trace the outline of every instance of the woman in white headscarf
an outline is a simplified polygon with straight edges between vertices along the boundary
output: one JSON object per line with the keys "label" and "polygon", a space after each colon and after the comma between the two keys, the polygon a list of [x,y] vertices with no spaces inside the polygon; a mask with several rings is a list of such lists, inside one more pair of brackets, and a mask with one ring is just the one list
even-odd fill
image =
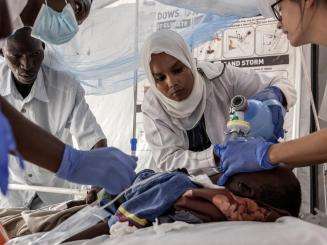
{"label": "woman in white headscarf", "polygon": [[244,70],[220,63],[201,62],[197,65],[189,50],[187,45],[181,36],[174,31],[164,30],[153,34],[146,40],[142,52],[142,63],[151,86],[145,95],[142,109],[144,116],[144,123],[145,135],[152,151],[155,165],[149,167],[161,170],[171,170],[179,168],[186,168],[190,173],[195,174],[202,172],[205,168],[208,175],[216,164],[213,149],[214,144],[222,143],[225,137],[224,132],[225,126],[229,116],[230,100],[236,95],[252,96],[268,87],[264,94],[279,94],[279,101],[288,108],[294,105],[296,98],[295,91],[287,80],[260,75],[250,70]]}

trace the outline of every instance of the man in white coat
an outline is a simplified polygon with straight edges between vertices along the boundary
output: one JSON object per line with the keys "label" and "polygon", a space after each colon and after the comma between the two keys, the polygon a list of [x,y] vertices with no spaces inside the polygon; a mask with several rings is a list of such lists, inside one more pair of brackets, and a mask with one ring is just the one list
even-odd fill
{"label": "man in white coat", "polygon": [[[67,144],[73,145],[73,136],[79,148],[83,150],[88,150],[100,147],[106,147],[106,141],[105,136],[85,100],[84,91],[80,84],[68,74],[64,72],[58,72],[41,64],[44,57],[44,44],[39,40],[31,37],[31,29],[28,27],[23,27],[17,31],[6,40],[2,53],[6,61],[0,66],[0,93],[6,100],[26,117]],[[26,168],[24,172],[19,169],[18,164],[14,163],[17,159],[10,156],[10,176],[12,183],[68,188],[73,184],[58,178],[52,173],[35,165],[27,163]],[[69,200],[73,197],[69,195],[48,194],[46,193],[27,191],[12,191],[7,197],[1,197],[0,207],[13,207],[36,208],[42,206]]]}

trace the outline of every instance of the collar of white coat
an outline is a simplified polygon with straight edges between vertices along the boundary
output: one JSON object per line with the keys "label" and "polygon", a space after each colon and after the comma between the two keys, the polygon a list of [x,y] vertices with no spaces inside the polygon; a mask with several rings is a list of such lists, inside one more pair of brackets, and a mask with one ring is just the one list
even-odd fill
{"label": "collar of white coat", "polygon": [[223,63],[219,62],[213,62],[215,63],[203,61],[199,61],[198,63],[197,61],[197,67],[199,71],[200,69],[200,73],[203,72],[206,78],[210,80],[214,79],[220,76],[224,71],[224,69],[225,65]]}
{"label": "collar of white coat", "polygon": [[[24,100],[26,103],[30,101],[35,98],[43,102],[49,102],[48,94],[47,94],[44,82],[44,77],[43,72],[41,67],[37,75],[37,77],[34,83],[30,93]],[[3,96],[11,95],[15,95],[18,92],[14,84],[12,73],[8,66],[5,63],[1,70],[1,73],[2,81],[0,84],[0,91]]]}

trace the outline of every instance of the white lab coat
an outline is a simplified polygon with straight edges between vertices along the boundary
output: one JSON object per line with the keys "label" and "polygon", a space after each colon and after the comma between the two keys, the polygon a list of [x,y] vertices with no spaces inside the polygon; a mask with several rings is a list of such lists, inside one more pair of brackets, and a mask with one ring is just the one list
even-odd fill
{"label": "white lab coat", "polygon": [[231,99],[236,95],[242,95],[246,97],[250,97],[266,87],[272,85],[279,87],[283,92],[286,98],[288,109],[294,105],[296,101],[296,93],[290,82],[283,78],[275,78],[256,73],[255,71],[242,69],[227,65],[226,66],[219,62],[215,63],[202,62],[197,65],[205,74],[204,78],[206,82],[207,96],[206,107],[204,113],[207,134],[212,144],[210,148],[200,152],[193,152],[189,150],[189,143],[186,130],[181,129],[167,113],[151,88],[146,92],[142,108],[144,119],[144,127],[146,139],[152,151],[153,159],[150,168],[157,170],[171,170],[179,168],[187,168],[191,173],[196,174],[198,169],[215,166],[213,151],[213,145],[224,142],[225,136],[224,132],[229,116],[229,110]]}
{"label": "white lab coat", "polygon": [[[12,74],[6,63],[0,65],[0,93],[7,101],[27,118],[55,136],[67,144],[72,144],[72,136],[75,138],[79,148],[85,150],[90,150],[100,139],[105,139],[105,135],[96,120],[85,100],[84,91],[79,83],[66,73],[56,71],[44,66],[41,67],[36,80],[29,95],[24,100],[17,90],[12,78]],[[25,161],[27,170],[23,171],[19,168],[16,157],[10,156],[10,183],[25,184],[56,187],[69,188],[76,185],[58,178],[53,173]],[[29,191],[10,191],[7,197],[0,197],[0,207],[28,207],[36,193]],[[73,196],[43,193],[37,193],[44,204],[51,204],[69,200]]]}

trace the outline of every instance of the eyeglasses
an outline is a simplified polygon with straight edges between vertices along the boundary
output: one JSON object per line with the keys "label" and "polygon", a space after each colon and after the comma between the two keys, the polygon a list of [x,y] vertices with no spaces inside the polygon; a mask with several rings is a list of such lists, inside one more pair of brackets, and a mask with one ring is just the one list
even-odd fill
{"label": "eyeglasses", "polygon": [[278,1],[271,5],[272,10],[277,20],[280,21],[282,20],[281,9],[279,5],[283,0],[278,0]]}

